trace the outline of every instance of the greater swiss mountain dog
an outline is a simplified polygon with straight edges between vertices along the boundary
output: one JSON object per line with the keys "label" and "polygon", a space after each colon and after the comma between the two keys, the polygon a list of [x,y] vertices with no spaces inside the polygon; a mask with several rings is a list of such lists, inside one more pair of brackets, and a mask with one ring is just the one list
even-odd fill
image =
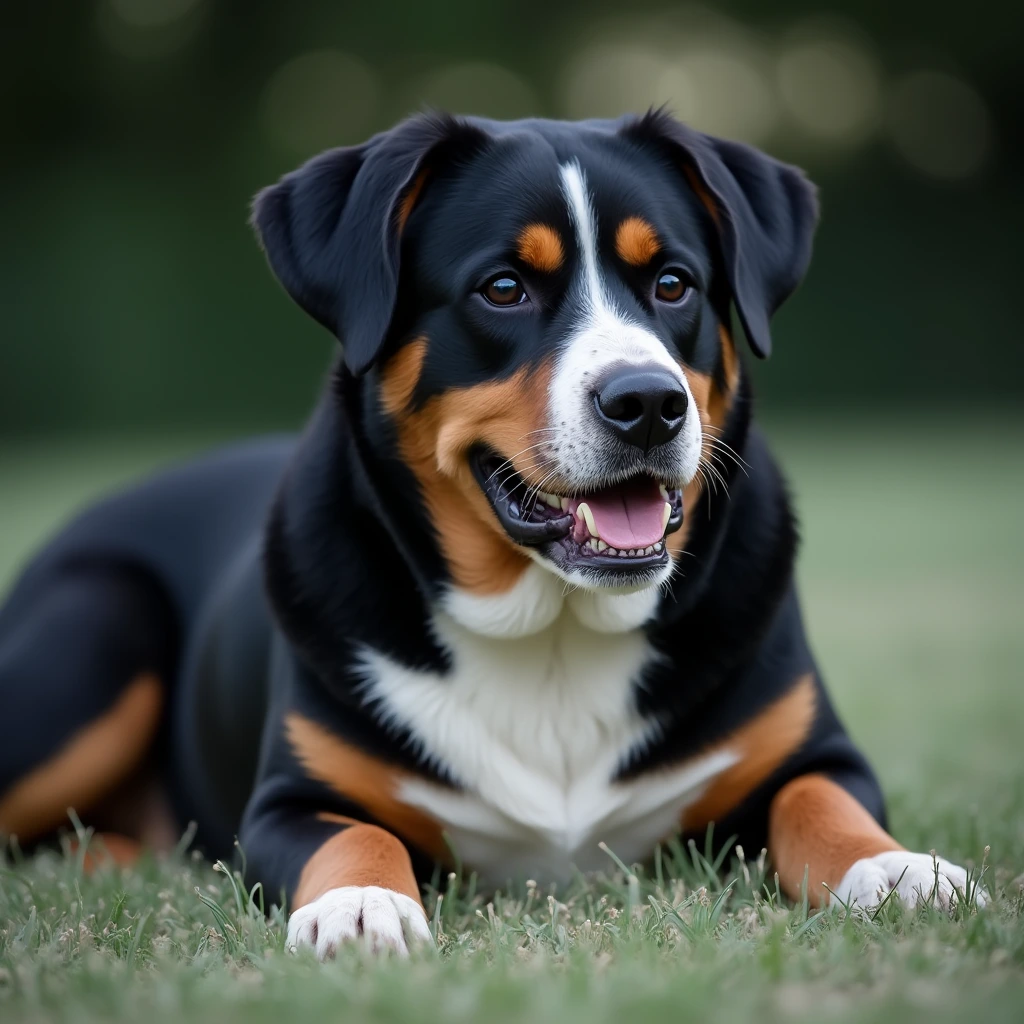
{"label": "greater swiss mountain dog", "polygon": [[50,836],[73,805],[85,819],[153,843],[195,820],[201,850],[229,856],[237,834],[253,881],[289,901],[291,945],[313,944],[322,957],[358,934],[380,949],[430,939],[419,890],[436,865],[457,859],[491,887],[527,877],[548,882],[603,865],[602,841],[626,861],[642,861],[673,832],[735,836],[750,850],[766,846],[786,894],[820,904],[835,896],[871,906],[895,885],[904,901],[957,899],[969,880],[961,867],[904,850],[886,831],[880,788],[832,709],[805,639],[792,571],[797,536],[783,479],[751,417],[750,387],[731,325],[732,309],[757,357],[770,354],[769,318],[805,275],[817,213],[814,191],[800,172],[741,144],[713,139],[660,113],[577,123],[417,116],[359,146],[326,151],[257,196],[252,219],[273,271],[292,299],[341,340],[341,355],[303,435],[242,445],[160,475],[83,513],[28,566],[0,614],[0,829],[30,843]]}

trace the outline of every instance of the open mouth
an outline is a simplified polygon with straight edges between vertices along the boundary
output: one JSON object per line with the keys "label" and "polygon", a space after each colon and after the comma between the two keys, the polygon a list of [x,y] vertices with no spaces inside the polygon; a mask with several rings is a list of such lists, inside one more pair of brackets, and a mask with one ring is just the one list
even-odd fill
{"label": "open mouth", "polygon": [[622,574],[666,565],[670,557],[664,539],[683,524],[682,488],[678,483],[661,481],[647,474],[637,474],[624,481],[570,497],[533,489],[497,453],[482,447],[471,452],[470,463],[475,476],[508,536],[518,544],[543,549],[544,554],[564,568],[587,568]]}

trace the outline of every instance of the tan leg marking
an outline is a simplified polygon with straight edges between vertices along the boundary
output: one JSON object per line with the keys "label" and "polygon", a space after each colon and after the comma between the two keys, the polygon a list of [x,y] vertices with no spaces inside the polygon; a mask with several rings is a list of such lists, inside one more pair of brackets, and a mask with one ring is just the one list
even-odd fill
{"label": "tan leg marking", "polygon": [[[100,832],[92,836],[82,862],[84,874],[91,874],[104,867],[115,866],[128,868],[134,866],[142,855],[143,845],[137,840],[118,833]],[[74,839],[70,845],[72,853],[77,853],[79,848],[78,840]]]}
{"label": "tan leg marking", "polygon": [[788,692],[726,739],[713,745],[715,749],[727,749],[740,753],[740,760],[720,774],[697,802],[686,809],[683,824],[687,831],[703,829],[710,822],[719,821],[735,808],[793,754],[804,741],[813,723],[816,710],[816,693],[813,675],[809,673],[798,678]]}
{"label": "tan leg marking", "polygon": [[[369,815],[438,860],[447,860],[448,852],[440,827],[434,819],[417,809],[401,802],[396,795],[398,786],[407,775],[404,771],[379,760],[351,746],[318,723],[294,712],[285,717],[285,734],[297,758],[309,777],[324,783],[337,793],[366,810]],[[321,820],[350,821],[341,817],[324,815]]]}
{"label": "tan leg marking", "polygon": [[399,839],[384,829],[374,825],[356,823],[346,827],[319,847],[303,868],[294,897],[292,911],[310,903],[329,890],[346,886],[376,886],[401,893],[422,904],[422,900],[408,851]]}
{"label": "tan leg marking", "polygon": [[418,479],[422,495],[455,584],[478,595],[507,592],[531,563],[527,554],[507,537],[472,474],[466,456],[473,443],[483,442],[507,459],[517,455],[512,464],[528,482],[540,479],[544,468],[528,454],[518,455],[543,436],[534,432],[545,424],[550,364],[545,362],[531,373],[524,369],[507,379],[449,391],[430,399],[420,410],[409,408],[427,350],[427,341],[421,338],[404,346],[384,367],[380,389],[382,405],[396,423],[402,457]]}
{"label": "tan leg marking", "polygon": [[824,905],[830,899],[823,883],[835,890],[848,870],[857,860],[888,851],[904,850],[872,817],[862,805],[837,784],[823,776],[813,774],[796,778],[781,789],[772,801],[769,824],[769,852],[778,874],[783,891],[791,898],[800,898],[806,868],[808,884],[807,892],[810,903],[815,906]]}
{"label": "tan leg marking", "polygon": [[68,807],[84,814],[113,787],[124,779],[143,759],[156,733],[164,698],[163,689],[156,675],[144,672],[131,681],[109,710],[74,734],[62,749],[8,789],[0,799],[0,832],[17,836],[24,842],[52,832],[65,821]]}
{"label": "tan leg marking", "polygon": [[537,223],[526,226],[518,237],[517,250],[521,259],[536,270],[546,273],[552,273],[560,269],[564,261],[564,250],[560,236],[554,228],[545,224]]}

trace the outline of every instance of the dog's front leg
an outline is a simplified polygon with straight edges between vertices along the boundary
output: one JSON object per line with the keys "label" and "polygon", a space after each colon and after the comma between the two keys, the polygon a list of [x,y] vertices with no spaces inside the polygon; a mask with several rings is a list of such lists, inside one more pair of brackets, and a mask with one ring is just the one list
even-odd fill
{"label": "dog's front leg", "polygon": [[313,946],[321,960],[332,956],[340,943],[362,937],[375,952],[390,948],[404,956],[413,944],[432,941],[410,856],[402,842],[386,830],[371,824],[347,823],[321,845],[303,867],[295,892],[287,939],[289,948]]}
{"label": "dog's front leg", "polygon": [[362,942],[376,952],[392,951],[405,956],[414,945],[433,943],[410,856],[403,842],[384,828],[329,812],[311,814],[297,809],[275,810],[260,807],[259,792],[243,826],[241,841],[253,876],[262,879],[270,893],[279,885],[286,893],[291,911],[286,942],[290,950],[313,947],[320,959],[332,959],[341,943]]}
{"label": "dog's front leg", "polygon": [[973,880],[968,894],[968,877],[965,869],[930,854],[912,853],[901,847],[847,791],[822,774],[801,775],[781,788],[772,801],[769,825],[769,851],[785,893],[793,899],[800,898],[806,871],[808,899],[813,906],[828,904],[830,890],[840,902],[866,908],[876,906],[893,890],[909,906],[933,899],[944,907],[961,895],[976,896],[977,906],[983,906],[986,898]]}

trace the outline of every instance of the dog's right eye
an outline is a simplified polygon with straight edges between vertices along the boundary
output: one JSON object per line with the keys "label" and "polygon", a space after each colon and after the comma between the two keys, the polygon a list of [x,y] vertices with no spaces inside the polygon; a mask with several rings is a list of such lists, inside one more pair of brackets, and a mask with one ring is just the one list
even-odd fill
{"label": "dog's right eye", "polygon": [[482,293],[489,303],[498,306],[513,306],[526,301],[526,293],[521,283],[513,276],[506,274],[501,274],[490,280],[482,289]]}

